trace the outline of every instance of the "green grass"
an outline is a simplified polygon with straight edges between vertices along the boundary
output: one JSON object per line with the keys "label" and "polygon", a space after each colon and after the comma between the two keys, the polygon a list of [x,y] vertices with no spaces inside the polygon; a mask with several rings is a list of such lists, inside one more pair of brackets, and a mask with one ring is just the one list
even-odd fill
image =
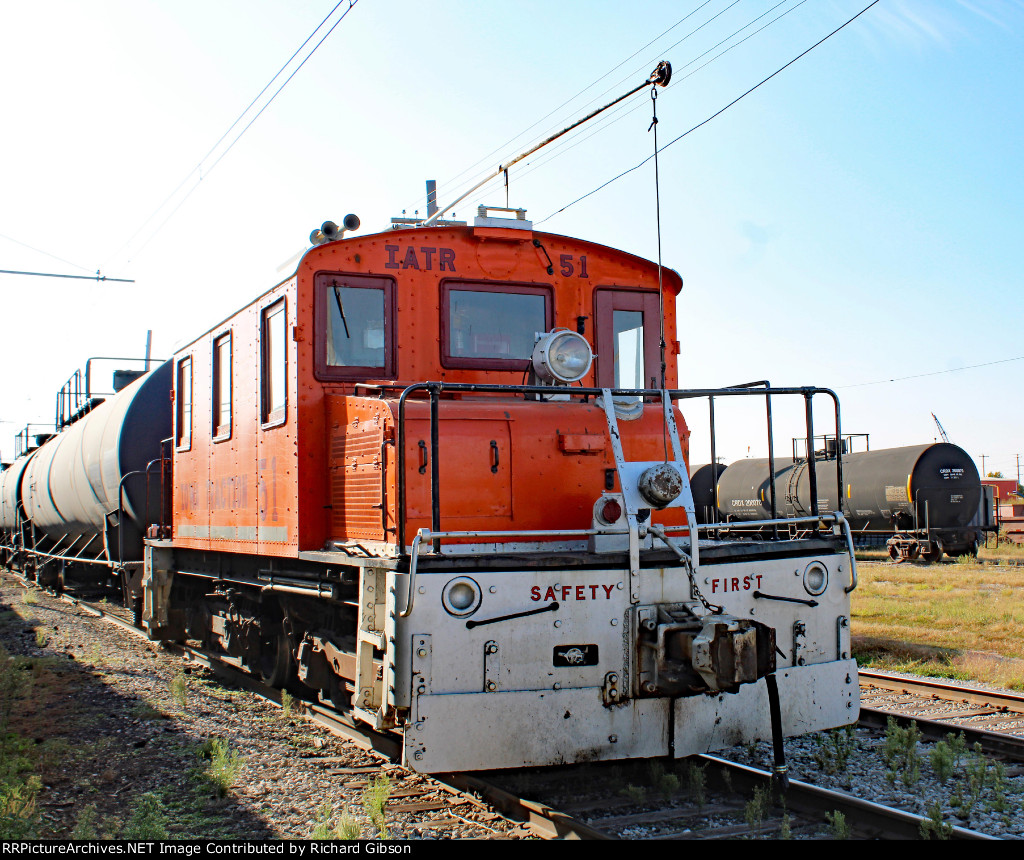
{"label": "green grass", "polygon": [[852,626],[854,653],[861,666],[985,682],[1015,689],[1024,689],[1024,569],[990,564],[949,562],[929,565],[884,565],[863,563],[859,566],[860,584],[852,594]]}

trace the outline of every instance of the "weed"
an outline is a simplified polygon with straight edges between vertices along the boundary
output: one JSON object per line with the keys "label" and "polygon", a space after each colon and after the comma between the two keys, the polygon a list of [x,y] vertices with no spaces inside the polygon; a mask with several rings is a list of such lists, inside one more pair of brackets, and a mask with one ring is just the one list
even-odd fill
{"label": "weed", "polygon": [[887,768],[887,777],[890,783],[895,783],[898,776],[907,789],[919,782],[921,760],[917,750],[917,744],[921,737],[921,733],[914,721],[905,729],[899,726],[893,717],[888,717],[885,741],[882,750],[882,756]]}
{"label": "weed", "polygon": [[837,810],[830,813],[826,813],[826,820],[831,830],[833,838],[837,840],[846,840],[850,839],[852,830],[850,826],[847,822],[844,814]]}
{"label": "weed", "polygon": [[820,733],[815,736],[817,748],[814,754],[814,759],[822,770],[828,774],[836,774],[845,772],[849,764],[849,760],[856,748],[856,732],[853,726],[832,730],[826,733]]}
{"label": "weed", "polygon": [[927,806],[927,815],[921,823],[919,831],[922,839],[949,840],[953,833],[953,826],[944,821],[941,801],[935,801]]}
{"label": "weed", "polygon": [[389,838],[386,824],[384,808],[391,791],[391,782],[387,774],[382,774],[375,779],[371,779],[363,793],[362,800],[363,806],[373,826],[377,829],[379,838],[384,839]]}
{"label": "weed", "polygon": [[695,803],[702,809],[706,802],[706,794],[707,780],[705,770],[706,766],[703,767],[692,763],[688,765],[686,776],[688,792]]}
{"label": "weed", "polygon": [[183,673],[179,672],[172,680],[170,686],[171,698],[181,711],[186,711],[188,703],[188,683]]}
{"label": "weed", "polygon": [[729,793],[734,793],[734,789],[732,781],[732,775],[730,771],[726,770],[722,770],[720,773],[724,786]]}
{"label": "weed", "polygon": [[357,820],[348,812],[347,808],[343,811],[336,822],[332,824],[332,820],[334,813],[332,804],[328,801],[323,804],[318,811],[310,836],[311,839],[324,840],[355,840],[361,838],[362,830]]}
{"label": "weed", "polygon": [[290,718],[293,712],[295,700],[293,696],[286,691],[282,691],[281,696],[282,717],[286,719]]}
{"label": "weed", "polygon": [[669,801],[678,790],[680,786],[680,782],[679,778],[676,774],[667,772],[663,764],[658,761],[651,761],[648,766],[648,772],[651,784],[653,789],[662,795],[665,801]]}
{"label": "weed", "polygon": [[38,597],[34,590],[28,589],[22,593],[22,602],[26,605],[32,606],[38,604]]}
{"label": "weed", "polygon": [[41,787],[38,777],[31,776],[25,781],[11,781],[0,784],[0,839],[6,840],[31,839],[36,837],[39,820],[36,802],[37,795]]}
{"label": "weed", "polygon": [[996,761],[992,769],[990,784],[992,790],[991,798],[988,802],[988,808],[992,811],[1000,813],[1005,813],[1009,808],[1006,795],[1007,787],[1005,766],[1002,762]]}
{"label": "weed", "polygon": [[752,830],[760,832],[765,817],[769,809],[771,800],[771,790],[766,786],[755,787],[753,798],[745,805],[744,816],[745,820]]}
{"label": "weed", "polygon": [[245,759],[236,751],[231,751],[227,740],[220,738],[210,738],[200,746],[196,756],[201,760],[209,760],[209,766],[204,776],[214,790],[216,797],[221,798],[225,797],[232,786]]}
{"label": "weed", "polygon": [[35,640],[37,647],[44,648],[48,641],[48,637],[46,631],[40,627],[35,628]]}
{"label": "weed", "polygon": [[933,772],[942,784],[945,784],[954,772],[954,758],[953,753],[949,745],[946,741],[940,740],[935,744],[930,753],[930,760]]}
{"label": "weed", "polygon": [[166,810],[160,798],[152,792],[146,792],[140,796],[129,820],[120,835],[121,839],[132,840],[162,840],[168,838]]}
{"label": "weed", "polygon": [[955,564],[963,566],[970,565],[978,563],[977,559],[967,554],[966,554],[955,557],[954,562]]}
{"label": "weed", "polygon": [[667,773],[662,776],[657,787],[666,802],[670,801],[680,788],[680,778],[675,774],[671,773]]}
{"label": "weed", "polygon": [[95,804],[89,804],[81,810],[76,819],[75,824],[70,836],[71,840],[95,840],[100,838],[97,826],[98,821],[98,817]]}
{"label": "weed", "polygon": [[782,840],[788,840],[792,839],[791,820],[788,813],[784,813],[781,820],[779,838]]}
{"label": "weed", "polygon": [[333,814],[333,808],[331,803],[327,801],[318,809],[312,830],[309,838],[316,840],[326,840],[332,838],[333,832],[330,821]]}
{"label": "weed", "polygon": [[[958,810],[958,815],[965,820],[969,820],[971,815],[981,796],[987,783],[994,781],[994,776],[989,774],[988,761],[983,755],[981,745],[977,742],[973,748],[974,754],[966,761],[963,778],[957,782],[957,787],[949,802],[951,807]],[[993,801],[1001,807],[1005,802],[1005,793],[1002,797]]]}
{"label": "weed", "polygon": [[643,787],[630,784],[619,791],[621,795],[630,799],[635,805],[642,805],[646,799],[646,791]]}
{"label": "weed", "polygon": [[960,767],[961,761],[967,750],[966,740],[963,730],[958,735],[954,736],[951,732],[946,735],[946,742],[949,746],[950,752],[953,758],[953,765],[955,769]]}
{"label": "weed", "polygon": [[334,833],[337,839],[350,841],[361,838],[362,834],[362,828],[358,821],[346,810],[340,817],[335,827]]}

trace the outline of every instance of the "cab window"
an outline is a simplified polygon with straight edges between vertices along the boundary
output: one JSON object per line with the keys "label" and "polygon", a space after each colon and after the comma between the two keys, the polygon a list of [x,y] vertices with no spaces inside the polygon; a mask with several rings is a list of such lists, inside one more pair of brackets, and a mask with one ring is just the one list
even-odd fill
{"label": "cab window", "polygon": [[595,291],[594,307],[596,342],[597,383],[601,387],[622,389],[639,388],[658,388],[660,379],[659,306],[657,293],[644,291],[606,288]]}
{"label": "cab window", "polygon": [[393,282],[389,279],[335,275],[320,275],[317,286],[317,375],[322,378],[354,379],[391,376],[393,372]]}
{"label": "cab window", "polygon": [[510,284],[449,283],[442,288],[442,363],[448,367],[511,369],[526,368],[538,335],[552,328],[552,312],[550,291],[544,287]]}

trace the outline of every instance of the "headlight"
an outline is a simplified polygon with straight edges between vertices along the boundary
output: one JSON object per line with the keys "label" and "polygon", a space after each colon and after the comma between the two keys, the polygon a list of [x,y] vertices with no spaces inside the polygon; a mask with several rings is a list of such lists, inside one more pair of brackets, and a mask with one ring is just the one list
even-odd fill
{"label": "headlight", "polygon": [[462,576],[452,579],[444,587],[442,593],[442,602],[445,609],[449,614],[458,617],[466,617],[473,614],[480,606],[482,599],[482,592],[477,582],[471,578]]}
{"label": "headlight", "polygon": [[810,594],[816,596],[822,594],[825,590],[828,584],[828,571],[824,564],[816,561],[809,564],[805,569],[803,576],[803,582],[805,590]]}
{"label": "headlight", "polygon": [[563,329],[546,333],[539,338],[532,355],[532,363],[538,378],[546,382],[558,384],[567,384],[578,381],[589,371],[593,358],[589,344],[583,336],[569,330]]}

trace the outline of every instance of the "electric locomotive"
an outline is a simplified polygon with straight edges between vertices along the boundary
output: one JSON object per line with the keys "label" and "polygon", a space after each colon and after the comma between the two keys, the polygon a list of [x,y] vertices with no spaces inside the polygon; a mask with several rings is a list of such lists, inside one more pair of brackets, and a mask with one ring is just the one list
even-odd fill
{"label": "electric locomotive", "polygon": [[[849,636],[850,594],[857,582],[849,529],[841,514],[816,509],[780,528],[763,520],[728,532],[698,523],[688,477],[689,433],[681,409],[692,398],[832,395],[822,389],[679,390],[677,344],[661,334],[676,331],[679,274],[621,251],[578,239],[535,231],[522,210],[481,211],[472,224],[438,223],[352,237],[359,219],[324,224],[292,275],[176,352],[169,367],[173,420],[151,462],[162,466],[163,503],[145,509],[141,567],[115,565],[151,639],[198,642],[271,682],[319,698],[373,728],[402,734],[404,764],[425,773],[700,753],[748,741],[831,728],[856,722],[860,696]],[[841,459],[818,475],[821,482],[841,480]]]}

